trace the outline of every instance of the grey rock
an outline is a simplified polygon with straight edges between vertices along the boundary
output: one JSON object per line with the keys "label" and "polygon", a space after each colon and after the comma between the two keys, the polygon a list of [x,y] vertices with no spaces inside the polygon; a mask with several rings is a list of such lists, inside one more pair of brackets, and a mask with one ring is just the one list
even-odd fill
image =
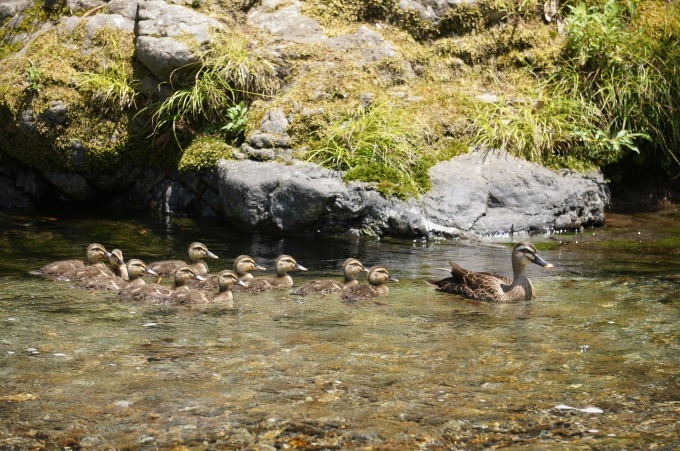
{"label": "grey rock", "polygon": [[356,50],[361,56],[360,63],[367,64],[386,58],[392,58],[396,56],[396,52],[390,43],[384,40],[380,34],[370,29],[369,27],[362,25],[353,34],[339,36],[328,40],[327,45],[332,48],[338,50]]}
{"label": "grey rock", "polygon": [[168,80],[174,70],[198,62],[199,58],[193,52],[186,44],[170,37],[157,38],[157,37],[142,36],[137,39],[136,46],[136,51],[137,57],[149,70],[152,74],[160,80]]}
{"label": "grey rock", "polygon": [[420,199],[401,200],[384,198],[367,183],[343,183],[341,173],[327,170],[310,163],[281,164],[273,162],[259,163],[252,161],[221,161],[218,166],[222,215],[231,223],[242,230],[261,230],[274,233],[302,233],[309,232],[388,235],[401,237],[480,235],[496,233],[543,231],[559,228],[576,229],[588,224],[598,225],[603,223],[605,206],[609,203],[609,194],[601,174],[557,173],[501,152],[475,151],[434,166],[430,172],[433,184],[432,190]]}
{"label": "grey rock", "polygon": [[27,2],[26,0],[4,0],[0,2],[0,23],[4,23],[6,19],[14,16],[19,13],[22,9],[30,7],[31,2]]}
{"label": "grey rock", "polygon": [[95,194],[90,186],[84,176],[76,173],[66,173],[44,172],[42,174],[45,180],[58,189],[66,196],[68,200],[83,202],[85,203],[90,202],[95,199]]}
{"label": "grey rock", "polygon": [[71,12],[86,12],[95,8],[101,7],[107,4],[102,0],[67,0],[67,6]]}
{"label": "grey rock", "polygon": [[430,171],[433,188],[421,201],[424,214],[438,224],[480,234],[559,229],[575,229],[587,224],[602,224],[604,220],[604,210],[609,201],[609,193],[601,173],[594,173],[583,175],[569,172],[560,174],[549,170],[537,164],[527,162],[500,151],[488,151],[478,150],[434,166]]}
{"label": "grey rock", "polygon": [[265,29],[275,35],[281,36],[284,40],[303,43],[316,43],[326,40],[320,25],[316,20],[306,17],[301,14],[301,2],[297,0],[263,0],[259,6],[251,10],[248,15],[248,20],[250,24]]}
{"label": "grey rock", "polygon": [[0,175],[0,208],[7,209],[19,209],[28,210],[32,208],[33,204],[30,198],[26,194],[16,187],[10,179]]}
{"label": "grey rock", "polygon": [[64,125],[67,121],[68,108],[64,102],[60,100],[56,101],[52,101],[49,106],[40,116],[41,119],[54,125]]}
{"label": "grey rock", "polygon": [[[170,4],[163,1],[130,2],[121,0],[109,6],[108,11],[133,19],[138,18],[137,29],[136,54],[138,59],[160,80],[166,81],[175,69],[197,62],[199,58],[184,40],[184,36],[190,36],[198,46],[210,41],[211,30],[223,28],[222,24],[213,18],[182,6]],[[137,4],[139,8],[137,15]]]}
{"label": "grey rock", "polygon": [[279,109],[274,109],[268,112],[267,112],[261,122],[260,129],[263,132],[273,134],[280,134],[282,135],[286,134],[289,126],[289,122],[284,113]]}

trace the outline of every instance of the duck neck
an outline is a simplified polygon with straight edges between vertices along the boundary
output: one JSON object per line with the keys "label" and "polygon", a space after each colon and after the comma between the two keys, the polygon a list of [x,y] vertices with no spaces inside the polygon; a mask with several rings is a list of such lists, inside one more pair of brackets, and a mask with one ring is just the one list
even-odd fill
{"label": "duck neck", "polygon": [[517,286],[524,288],[526,295],[526,299],[532,299],[535,293],[533,286],[529,279],[526,275],[525,270],[525,266],[521,266],[513,262],[513,280],[510,288],[519,287]]}

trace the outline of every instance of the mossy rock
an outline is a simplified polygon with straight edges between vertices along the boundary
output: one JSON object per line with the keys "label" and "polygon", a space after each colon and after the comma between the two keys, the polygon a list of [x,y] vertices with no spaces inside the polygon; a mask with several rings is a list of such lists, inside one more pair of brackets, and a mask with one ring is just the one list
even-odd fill
{"label": "mossy rock", "polygon": [[202,170],[216,167],[220,159],[232,159],[233,148],[227,144],[221,139],[215,136],[202,136],[192,141],[184,151],[178,165],[178,170],[186,172],[198,172]]}

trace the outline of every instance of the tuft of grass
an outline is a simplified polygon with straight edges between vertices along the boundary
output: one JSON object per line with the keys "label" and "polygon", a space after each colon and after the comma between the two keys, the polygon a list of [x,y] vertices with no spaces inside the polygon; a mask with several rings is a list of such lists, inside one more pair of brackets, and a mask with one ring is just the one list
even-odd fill
{"label": "tuft of grass", "polygon": [[344,180],[357,180],[378,183],[378,188],[383,194],[396,196],[402,198],[419,194],[429,189],[429,181],[427,177],[422,177],[422,172],[427,173],[428,164],[422,150],[424,146],[421,127],[407,111],[388,101],[377,101],[369,105],[358,106],[330,120],[327,125],[316,130],[316,147],[308,152],[307,158],[329,168],[346,172]]}
{"label": "tuft of grass", "polygon": [[217,33],[212,45],[200,55],[200,63],[177,70],[172,74],[170,84],[174,91],[170,96],[158,104],[150,106],[153,127],[155,135],[170,127],[174,134],[180,125],[195,128],[205,125],[220,125],[233,123],[233,119],[224,114],[242,102],[247,104],[257,98],[271,96],[279,88],[279,82],[274,65],[265,58],[253,52],[245,37],[231,33]]}

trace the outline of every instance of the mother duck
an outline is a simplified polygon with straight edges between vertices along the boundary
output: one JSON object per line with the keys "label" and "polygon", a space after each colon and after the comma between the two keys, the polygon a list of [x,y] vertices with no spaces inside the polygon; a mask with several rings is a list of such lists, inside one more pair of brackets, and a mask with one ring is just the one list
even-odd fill
{"label": "mother duck", "polygon": [[471,299],[475,300],[504,303],[528,301],[536,297],[536,292],[525,271],[527,264],[532,263],[548,268],[554,267],[538,255],[538,252],[534,245],[528,242],[520,242],[514,246],[511,257],[513,270],[513,279],[486,272],[475,272],[462,268],[454,262],[450,262],[451,268],[451,277],[436,281],[428,281],[428,283],[436,287],[439,291],[458,294]]}

